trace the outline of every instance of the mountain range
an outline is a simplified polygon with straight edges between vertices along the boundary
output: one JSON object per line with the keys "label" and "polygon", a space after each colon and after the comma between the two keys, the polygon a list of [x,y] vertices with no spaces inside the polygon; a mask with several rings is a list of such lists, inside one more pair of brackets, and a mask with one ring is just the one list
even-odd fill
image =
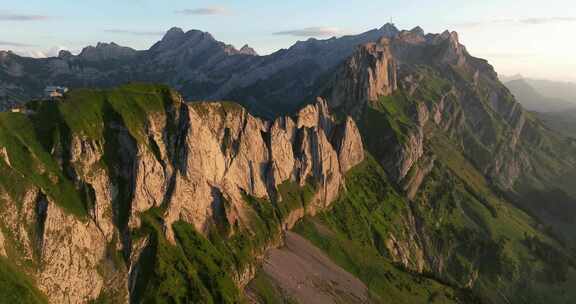
{"label": "mountain range", "polygon": [[311,39],[297,43],[288,49],[284,49],[267,56],[258,56],[254,50],[247,45],[238,51],[232,46],[216,40],[211,34],[196,30],[184,32],[179,28],[171,28],[161,40],[147,50],[139,51],[112,43],[99,43],[85,48],[76,56],[62,50],[58,57],[42,59],[24,58],[10,52],[0,52],[0,97],[6,103],[17,104],[42,95],[44,88],[48,85],[66,86],[71,88],[86,87],[111,87],[131,81],[142,81],[166,84],[178,89],[187,100],[239,100],[250,109],[263,115],[272,115],[269,104],[273,99],[275,110],[283,112],[292,112],[300,105],[294,105],[294,100],[302,100],[313,95],[315,81],[351,54],[357,45],[376,40],[380,37],[394,35],[399,32],[393,25],[388,24],[379,29],[375,29],[359,35],[323,40]]}
{"label": "mountain range", "polygon": [[[356,36],[304,41],[270,55],[260,56],[247,46],[238,50],[201,31],[169,30],[162,40],[143,52],[109,43],[86,48],[77,57],[63,51],[57,58],[31,59],[5,52],[0,55],[2,93],[11,101],[22,104],[19,111],[0,114],[0,296],[12,302],[38,303],[570,303],[576,296],[576,140],[551,130],[532,113],[524,109],[487,61],[471,55],[453,31],[427,35],[423,29],[399,30],[390,24]],[[72,90],[56,100],[34,100],[48,84],[69,86]]]}
{"label": "mountain range", "polygon": [[504,83],[510,90],[517,100],[528,110],[533,112],[548,127],[567,136],[576,137],[576,84],[565,82],[558,82],[547,80],[540,80],[520,77],[519,75]]}

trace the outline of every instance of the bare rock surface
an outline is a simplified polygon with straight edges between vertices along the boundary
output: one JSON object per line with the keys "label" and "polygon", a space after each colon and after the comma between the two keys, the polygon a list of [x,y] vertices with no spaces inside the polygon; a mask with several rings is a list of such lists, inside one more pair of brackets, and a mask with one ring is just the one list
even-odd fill
{"label": "bare rock surface", "polygon": [[[148,243],[147,239],[132,238],[141,226],[140,216],[152,208],[162,207],[163,232],[169,241],[176,245],[172,224],[178,221],[190,222],[199,233],[207,234],[209,227],[216,222],[216,212],[234,226],[250,230],[250,207],[245,200],[247,195],[267,202],[280,201],[278,187],[282,184],[313,185],[314,192],[309,206],[296,207],[277,230],[290,229],[300,218],[327,208],[337,197],[342,186],[344,173],[363,160],[364,151],[358,130],[350,119],[337,125],[323,98],[292,116],[284,116],[271,121],[255,117],[239,105],[225,102],[207,102],[187,104],[176,93],[165,112],[147,112],[141,134],[134,135],[133,130],[117,121],[110,122],[107,138],[90,137],[82,133],[72,133],[68,146],[55,147],[52,156],[78,187],[83,187],[89,203],[86,216],[71,215],[48,195],[42,186],[30,184],[22,199],[0,192],[4,208],[0,209],[0,223],[10,231],[10,240],[0,230],[0,255],[15,254],[5,249],[7,241],[19,243],[19,260],[41,265],[28,270],[52,303],[84,303],[98,298],[103,290],[114,290],[117,300],[128,301],[136,277],[140,275],[138,263]],[[233,275],[240,287],[255,275],[255,265],[250,264]],[[0,162],[8,168],[14,155],[4,147],[0,147]],[[123,266],[110,266],[110,256],[117,253],[124,255]],[[279,245],[273,240],[262,249],[261,255],[268,248]],[[145,142],[135,136],[146,138]]]}
{"label": "bare rock surface", "polygon": [[285,247],[269,250],[262,269],[282,290],[300,303],[368,303],[368,290],[365,284],[330,260],[327,256],[307,240],[292,232],[286,232],[285,239]]}

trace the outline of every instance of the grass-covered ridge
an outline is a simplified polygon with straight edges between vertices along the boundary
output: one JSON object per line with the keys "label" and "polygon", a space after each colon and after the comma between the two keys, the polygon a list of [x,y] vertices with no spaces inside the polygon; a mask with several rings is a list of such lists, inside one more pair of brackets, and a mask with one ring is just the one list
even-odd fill
{"label": "grass-covered ridge", "polygon": [[[390,299],[397,303],[412,303],[426,299],[432,303],[457,303],[470,296],[468,293],[421,275],[408,272],[404,268],[393,262],[385,242],[393,234],[397,240],[406,240],[412,232],[407,229],[406,218],[410,210],[404,198],[396,192],[382,168],[369,154],[366,160],[351,170],[346,176],[346,190],[337,201],[333,203],[331,210],[320,213],[316,218],[305,220],[296,227],[296,231],[311,241],[330,256],[336,263],[362,280],[368,286],[374,301],[383,303]],[[409,263],[416,265],[417,256],[413,255]]]}
{"label": "grass-covered ridge", "polygon": [[62,99],[54,101],[33,101],[27,105],[28,114],[16,113],[0,113],[0,167],[3,173],[0,179],[0,188],[7,192],[14,201],[19,202],[27,190],[36,187],[68,212],[83,218],[90,207],[90,203],[83,193],[86,189],[79,189],[74,186],[72,178],[66,171],[71,168],[68,154],[72,137],[77,136],[94,140],[105,149],[104,164],[111,172],[116,164],[118,151],[112,153],[114,149],[106,149],[107,146],[118,145],[114,137],[116,128],[125,127],[134,141],[148,147],[152,147],[146,134],[149,116],[155,113],[164,113],[169,106],[176,102],[174,92],[165,86],[138,84],[130,84],[114,89],[105,90],[87,89],[73,90]]}
{"label": "grass-covered ridge", "polygon": [[[268,247],[279,243],[284,219],[294,210],[305,207],[311,200],[314,192],[311,184],[301,187],[295,183],[287,182],[279,186],[280,199],[272,201],[260,199],[245,195],[245,201],[250,220],[246,227],[229,224],[222,214],[217,214],[219,221],[212,226],[208,235],[204,236],[197,232],[193,226],[182,221],[174,223],[172,226],[177,244],[172,244],[165,238],[163,224],[164,209],[155,208],[141,214],[142,228],[133,235],[135,239],[149,238],[149,243],[138,262],[141,271],[136,283],[137,292],[133,296],[133,301],[153,302],[160,303],[166,302],[223,303],[246,303],[244,297],[235,284],[243,272],[255,266]],[[225,201],[219,213],[224,213],[229,204]]]}
{"label": "grass-covered ridge", "polygon": [[140,270],[135,287],[136,293],[132,294],[132,301],[141,303],[237,303],[241,302],[241,296],[229,272],[233,270],[232,262],[229,256],[215,248],[208,240],[201,235],[189,224],[182,222],[177,222],[173,226],[177,244],[173,245],[166,240],[162,226],[162,217],[160,209],[151,209],[142,216],[144,232],[149,239],[149,243],[137,264]]}
{"label": "grass-covered ridge", "polygon": [[[486,302],[500,301],[504,298],[525,301],[532,299],[565,301],[573,296],[570,287],[575,278],[573,254],[544,232],[538,229],[538,223],[528,215],[493,193],[484,177],[454,148],[449,148],[449,140],[434,148],[436,152],[444,152],[443,157],[436,162],[435,168],[424,181],[420,191],[413,201],[407,201],[396,189],[378,163],[370,157],[346,174],[346,190],[330,209],[302,223],[295,229],[324,251],[338,264],[364,281],[377,296],[395,298],[397,302],[409,302],[407,294],[430,295],[439,289],[454,297],[470,297],[472,292]],[[393,262],[399,255],[394,246],[390,247],[391,237],[400,243],[404,263],[412,270],[424,263],[423,274],[404,274],[404,267]],[[389,276],[387,272],[396,273],[395,281],[403,281],[411,290],[394,289],[394,283],[385,283]],[[430,284],[421,285],[423,278],[431,279]],[[530,286],[531,291],[522,291],[524,286]],[[463,302],[478,299],[474,296]]]}
{"label": "grass-covered ridge", "polygon": [[371,302],[376,303],[468,303],[481,303],[469,291],[456,288],[442,283],[432,278],[407,271],[383,256],[372,247],[350,239],[342,234],[326,228],[314,220],[306,219],[296,227],[296,231],[322,250],[337,264],[357,277],[367,285]]}
{"label": "grass-covered ridge", "polygon": [[[53,113],[53,115],[47,116],[36,115],[36,123],[43,125],[49,125],[57,123],[64,123],[74,134],[80,134],[92,139],[101,139],[104,135],[106,124],[113,120],[118,119],[130,132],[133,137],[139,140],[145,140],[145,131],[148,116],[156,112],[164,112],[170,104],[176,103],[174,92],[166,86],[145,84],[128,84],[117,88],[104,90],[94,89],[81,89],[73,90],[62,99],[55,102],[45,102],[34,103],[29,106],[39,114]],[[55,114],[54,107],[58,108]]]}
{"label": "grass-covered ridge", "polygon": [[72,183],[64,173],[57,162],[46,148],[42,145],[41,140],[35,130],[35,126],[29,117],[18,113],[0,113],[0,148],[3,152],[4,159],[0,159],[0,166],[3,170],[0,179],[0,188],[8,193],[14,202],[21,202],[25,193],[33,187],[37,187],[67,211],[77,216],[82,217],[86,215],[86,207],[85,202]]}

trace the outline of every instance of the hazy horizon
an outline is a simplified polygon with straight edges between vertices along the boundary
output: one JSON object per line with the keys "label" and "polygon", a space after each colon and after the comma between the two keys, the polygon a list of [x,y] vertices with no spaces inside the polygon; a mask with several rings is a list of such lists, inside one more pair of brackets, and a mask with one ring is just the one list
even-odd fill
{"label": "hazy horizon", "polygon": [[487,59],[500,75],[520,74],[525,77],[576,82],[576,60],[573,56],[576,43],[570,36],[576,24],[576,15],[566,15],[571,11],[576,11],[576,4],[563,0],[543,1],[500,1],[492,0],[463,5],[458,1],[450,0],[432,4],[420,0],[399,2],[347,1],[333,1],[328,7],[324,2],[299,0],[280,4],[262,3],[250,0],[239,3],[232,1],[213,2],[180,0],[163,3],[147,0],[102,1],[91,3],[73,3],[63,0],[52,1],[48,4],[34,0],[25,2],[12,3],[6,8],[0,10],[0,49],[11,50],[19,54],[36,57],[53,56],[62,48],[78,53],[83,47],[101,42],[114,42],[137,49],[146,49],[162,37],[165,31],[174,26],[187,30],[196,29],[212,33],[216,39],[240,47],[247,43],[261,54],[269,54],[282,48],[286,48],[298,41],[313,37],[321,39],[348,34],[356,34],[379,27],[392,20],[400,30],[421,26],[426,32],[438,33],[447,29],[458,31],[461,41],[473,56]]}

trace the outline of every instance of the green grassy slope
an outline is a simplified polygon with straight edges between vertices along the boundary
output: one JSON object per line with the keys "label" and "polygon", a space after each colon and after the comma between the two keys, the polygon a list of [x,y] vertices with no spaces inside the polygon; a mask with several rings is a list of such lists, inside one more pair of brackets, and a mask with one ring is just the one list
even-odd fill
{"label": "green grassy slope", "polygon": [[0,257],[0,303],[7,304],[41,304],[48,303],[46,298],[41,292],[37,290],[31,279],[22,273],[13,266],[9,260],[4,257]]}
{"label": "green grassy slope", "polygon": [[[106,147],[114,145],[114,135],[112,129],[114,124],[125,126],[136,141],[149,145],[148,140],[145,135],[146,121],[147,116],[155,112],[163,112],[168,103],[173,102],[170,89],[162,86],[131,84],[111,90],[74,90],[62,100],[57,102],[32,102],[27,106],[34,113],[29,115],[18,113],[0,113],[0,147],[7,156],[7,160],[0,158],[0,167],[3,173],[0,179],[0,188],[7,192],[15,201],[20,201],[25,191],[34,185],[67,211],[79,217],[85,217],[90,204],[82,194],[82,189],[76,189],[54,155],[55,151],[66,152],[72,135],[87,137],[97,141]],[[111,146],[105,153],[106,162],[102,165],[114,172],[115,161],[118,157],[118,151]],[[67,155],[63,155],[65,160]]]}
{"label": "green grassy slope", "polygon": [[[433,169],[424,179],[415,197],[410,202],[405,199],[399,185],[371,173],[378,164],[362,165],[350,172],[347,181],[347,191],[330,212],[321,215],[322,223],[343,234],[350,240],[360,241],[379,252],[382,256],[389,257],[390,253],[383,243],[391,235],[409,244],[417,243],[424,253],[425,271],[453,286],[463,287],[468,286],[486,302],[536,303],[549,301],[563,303],[576,296],[570,286],[574,281],[576,254],[552,229],[535,216],[531,205],[550,210],[560,198],[543,195],[517,199],[495,186],[477,168],[491,161],[499,146],[505,144],[509,136],[507,123],[490,108],[483,92],[490,89],[480,82],[477,103],[486,110],[488,123],[481,126],[482,130],[440,128],[430,121],[423,127],[425,155],[435,158]],[[394,147],[405,142],[408,134],[418,128],[417,108],[425,104],[436,103],[444,96],[443,103],[451,111],[443,113],[445,121],[458,119],[462,106],[450,94],[445,80],[423,67],[415,67],[416,73],[421,76],[421,82],[409,95],[403,88],[392,95],[370,102],[358,124],[367,149],[387,169],[399,164],[390,163],[396,152]],[[563,139],[553,134],[547,137],[538,122],[528,115],[534,136],[527,135],[522,145],[536,165],[534,176],[521,177],[528,188],[539,184],[543,189],[553,189],[547,179],[558,185],[565,185],[569,178],[560,183],[553,177],[562,171],[562,155],[570,150]],[[418,249],[411,247],[405,261],[411,268],[415,268]],[[402,231],[402,227],[409,227],[412,216],[415,228]],[[571,205],[558,203],[558,209]],[[414,168],[408,175],[416,173]]]}
{"label": "green grassy slope", "polygon": [[[347,176],[347,190],[334,205],[332,209],[297,226],[296,231],[309,239],[337,262],[341,266],[363,280],[377,297],[408,303],[439,293],[453,300],[474,294],[485,302],[538,303],[542,301],[564,302],[575,296],[570,286],[574,283],[574,260],[570,252],[544,233],[536,229],[537,224],[530,216],[494,195],[489,188],[485,188],[485,182],[457,152],[445,156],[452,161],[451,167],[440,165],[427,179],[420,195],[412,202],[408,202],[397,193],[388,181],[384,172],[374,160],[369,159],[351,171]],[[424,259],[427,265],[421,275],[403,272],[404,267],[392,262],[392,254],[383,242],[391,236],[407,245],[416,241],[424,252]],[[452,168],[467,168],[467,175],[478,178],[474,180],[466,176],[461,178],[451,172]],[[417,225],[413,230],[408,229],[410,214],[415,217]],[[413,254],[407,258],[407,264],[416,265],[417,255]],[[467,286],[472,277],[476,278],[472,286]],[[418,251],[410,247],[412,254]]]}

